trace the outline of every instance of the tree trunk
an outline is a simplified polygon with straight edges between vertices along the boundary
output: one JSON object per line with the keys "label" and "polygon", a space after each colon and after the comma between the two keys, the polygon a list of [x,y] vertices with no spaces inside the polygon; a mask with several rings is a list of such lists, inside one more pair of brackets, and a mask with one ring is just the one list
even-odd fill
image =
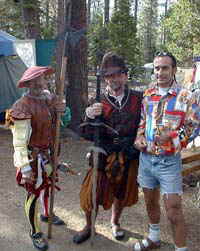
{"label": "tree trunk", "polygon": [[157,30],[156,32],[157,26],[157,0],[145,0],[144,2],[144,6],[145,6],[143,19],[144,25],[144,42],[143,48],[144,46],[144,59],[145,63],[153,62],[152,61],[156,46],[156,36]]}
{"label": "tree trunk", "polygon": [[89,27],[91,20],[91,0],[88,0],[87,9],[87,23]]}
{"label": "tree trunk", "polygon": [[39,1],[37,0],[23,0],[22,3],[22,9],[23,21],[25,33],[25,37],[28,39],[40,39],[40,14]]}
{"label": "tree trunk", "polygon": [[[166,16],[167,15],[168,7],[168,0],[166,0],[165,3],[165,10],[164,15]],[[165,46],[166,38],[166,31],[164,28],[163,35],[163,43]]]}
{"label": "tree trunk", "polygon": [[118,0],[114,0],[114,9],[117,10],[118,6]]}
{"label": "tree trunk", "polygon": [[137,23],[138,9],[138,0],[135,0],[134,9],[134,13],[135,23],[137,27]]}
{"label": "tree trunk", "polygon": [[[66,101],[71,110],[72,115],[72,119],[70,124],[70,128],[75,131],[77,131],[80,124],[83,113],[87,104],[88,98],[87,70],[87,41],[86,36],[83,36],[79,42],[77,43],[75,47],[71,47],[67,68],[68,76],[68,84],[66,90]],[[86,0],[77,0],[75,1],[71,1],[71,11],[68,10],[66,13],[66,17],[70,17],[70,27],[77,31],[86,28],[87,24],[86,7]]]}
{"label": "tree trunk", "polygon": [[110,0],[104,0],[104,23],[105,25],[109,23],[109,16],[110,4]]}

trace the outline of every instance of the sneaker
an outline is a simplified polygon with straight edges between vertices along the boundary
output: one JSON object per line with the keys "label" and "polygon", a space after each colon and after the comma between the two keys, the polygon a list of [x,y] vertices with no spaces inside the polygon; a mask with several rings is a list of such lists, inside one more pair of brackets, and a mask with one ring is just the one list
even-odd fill
{"label": "sneaker", "polygon": [[[65,224],[64,221],[57,216],[55,215],[53,215],[52,220],[52,224],[55,225],[64,225]],[[48,222],[49,217],[47,216],[45,216],[41,214],[40,216],[40,220],[43,222]]]}
{"label": "sneaker", "polygon": [[124,229],[123,231],[120,227],[120,224],[117,224],[111,223],[112,233],[113,237],[117,240],[121,240],[124,239],[125,235]]}
{"label": "sneaker", "polygon": [[38,233],[32,234],[31,237],[34,247],[40,250],[45,251],[48,249],[48,244],[46,240],[42,237],[43,235],[43,233],[39,232]]}

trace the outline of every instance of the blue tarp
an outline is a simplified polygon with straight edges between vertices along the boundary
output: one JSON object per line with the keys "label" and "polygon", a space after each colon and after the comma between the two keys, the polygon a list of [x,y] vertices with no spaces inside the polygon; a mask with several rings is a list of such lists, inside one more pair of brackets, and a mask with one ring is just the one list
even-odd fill
{"label": "blue tarp", "polygon": [[16,55],[15,49],[13,43],[16,39],[15,37],[5,32],[0,30],[0,56],[7,56]]}

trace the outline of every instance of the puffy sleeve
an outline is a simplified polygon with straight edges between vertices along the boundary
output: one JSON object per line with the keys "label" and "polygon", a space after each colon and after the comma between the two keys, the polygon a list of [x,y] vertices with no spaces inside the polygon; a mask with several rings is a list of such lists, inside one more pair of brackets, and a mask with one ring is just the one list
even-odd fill
{"label": "puffy sleeve", "polygon": [[30,119],[25,119],[27,120],[15,120],[12,129],[13,138],[14,156],[14,166],[18,168],[26,168],[28,165],[29,167],[30,160],[28,157],[28,147],[27,149],[28,144],[31,134],[31,123]]}
{"label": "puffy sleeve", "polygon": [[18,100],[13,106],[9,112],[9,116],[12,123],[11,129],[13,136],[14,157],[14,166],[21,169],[25,168],[29,166],[30,160],[28,157],[28,145],[32,130],[31,125],[31,114],[28,107],[23,101],[24,100]]}

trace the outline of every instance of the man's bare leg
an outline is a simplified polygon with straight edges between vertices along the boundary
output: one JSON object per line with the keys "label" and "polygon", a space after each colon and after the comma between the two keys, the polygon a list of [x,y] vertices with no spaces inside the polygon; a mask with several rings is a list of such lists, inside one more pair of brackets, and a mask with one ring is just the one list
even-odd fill
{"label": "man's bare leg", "polygon": [[149,189],[145,188],[143,189],[145,202],[148,215],[150,223],[151,224],[159,224],[160,220],[160,190],[158,189]]}
{"label": "man's bare leg", "polygon": [[136,251],[140,251],[148,248],[151,249],[159,248],[160,246],[160,228],[159,224],[160,220],[160,193],[159,189],[151,189],[143,188],[144,197],[148,216],[149,218],[149,233],[147,238],[145,238],[140,242],[135,243],[134,247],[133,245],[133,250]]}
{"label": "man's bare leg", "polygon": [[180,248],[184,247],[185,249],[186,245],[186,229],[185,222],[182,209],[182,200],[180,195],[176,194],[166,194],[163,196],[165,208],[166,210],[167,216],[171,224],[173,235],[174,242],[176,246]]}
{"label": "man's bare leg", "polygon": [[125,235],[124,231],[120,228],[120,222],[119,224],[120,217],[122,213],[123,209],[122,201],[119,200],[115,198],[112,206],[112,214],[111,219],[112,233],[115,239],[120,240],[122,240],[123,239]]}
{"label": "man's bare leg", "polygon": [[119,224],[119,220],[123,210],[122,201],[119,200],[115,198],[112,206],[112,211],[111,220],[111,224],[117,224],[115,225]]}

